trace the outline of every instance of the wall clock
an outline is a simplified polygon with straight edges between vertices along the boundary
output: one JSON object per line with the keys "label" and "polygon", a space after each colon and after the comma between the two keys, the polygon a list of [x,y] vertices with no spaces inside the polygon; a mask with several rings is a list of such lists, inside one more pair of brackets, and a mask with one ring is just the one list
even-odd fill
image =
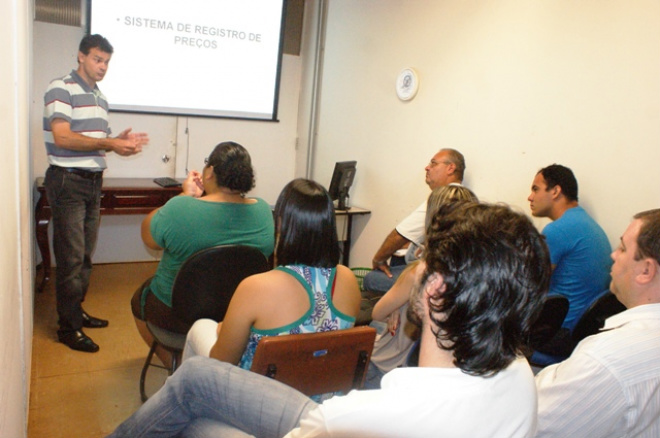
{"label": "wall clock", "polygon": [[400,73],[397,78],[396,83],[396,91],[398,98],[403,101],[407,101],[413,99],[418,91],[419,81],[417,74],[412,68],[404,68]]}

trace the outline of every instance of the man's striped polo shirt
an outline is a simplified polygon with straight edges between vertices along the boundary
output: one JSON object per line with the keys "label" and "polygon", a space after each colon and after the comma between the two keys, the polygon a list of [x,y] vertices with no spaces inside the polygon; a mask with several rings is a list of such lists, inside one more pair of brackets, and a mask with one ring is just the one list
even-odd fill
{"label": "man's striped polo shirt", "polygon": [[67,168],[78,168],[92,170],[101,170],[106,168],[105,151],[77,151],[61,148],[55,145],[51,128],[51,122],[55,119],[63,119],[70,123],[71,131],[93,138],[107,138],[110,134],[108,119],[108,102],[97,86],[93,90],[74,69],[70,74],[62,78],[53,80],[49,85],[44,97],[45,105],[43,123],[44,137],[49,164]]}

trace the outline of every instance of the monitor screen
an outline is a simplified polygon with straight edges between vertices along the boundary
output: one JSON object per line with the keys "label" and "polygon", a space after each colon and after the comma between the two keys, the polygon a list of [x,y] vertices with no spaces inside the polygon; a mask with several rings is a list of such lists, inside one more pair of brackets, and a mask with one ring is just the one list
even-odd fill
{"label": "monitor screen", "polygon": [[109,73],[104,80],[101,88],[109,100],[111,110],[118,111],[267,120],[277,120],[278,91],[281,68],[283,25],[287,0],[138,0],[89,0],[89,33],[104,35],[114,47]]}
{"label": "monitor screen", "polygon": [[354,180],[357,161],[345,161],[341,162],[336,162],[329,189],[329,193],[333,201],[338,199],[338,204],[337,208],[342,210],[346,208],[346,200],[350,188]]}

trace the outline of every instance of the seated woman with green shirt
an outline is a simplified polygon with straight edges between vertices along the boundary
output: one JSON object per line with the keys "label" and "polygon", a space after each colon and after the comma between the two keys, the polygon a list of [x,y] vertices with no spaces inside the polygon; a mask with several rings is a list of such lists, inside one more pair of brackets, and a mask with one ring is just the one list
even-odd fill
{"label": "seated woman with green shirt", "polygon": [[[274,223],[270,206],[263,199],[246,197],[246,193],[254,187],[255,181],[250,155],[244,147],[234,142],[224,142],[217,145],[205,162],[203,172],[191,171],[182,185],[182,194],[169,200],[166,204],[150,213],[143,221],[141,232],[144,243],[151,249],[164,249],[156,274],[138,289],[130,301],[137,328],[147,345],[151,345],[153,339],[146,326],[146,320],[164,329],[186,334],[187,328],[172,315],[172,286],[179,269],[186,259],[200,250],[218,245],[238,244],[256,247],[268,258],[272,254],[274,246]],[[156,351],[163,362],[169,362],[169,354],[163,351]]]}

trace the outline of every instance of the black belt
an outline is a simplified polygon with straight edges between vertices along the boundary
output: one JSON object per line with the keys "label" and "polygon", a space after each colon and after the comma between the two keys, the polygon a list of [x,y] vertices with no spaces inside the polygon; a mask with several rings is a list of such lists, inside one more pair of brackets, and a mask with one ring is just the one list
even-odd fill
{"label": "black belt", "polygon": [[68,168],[52,165],[51,167],[65,171],[82,177],[88,179],[92,180],[96,180],[102,178],[103,171],[92,171],[79,168]]}

